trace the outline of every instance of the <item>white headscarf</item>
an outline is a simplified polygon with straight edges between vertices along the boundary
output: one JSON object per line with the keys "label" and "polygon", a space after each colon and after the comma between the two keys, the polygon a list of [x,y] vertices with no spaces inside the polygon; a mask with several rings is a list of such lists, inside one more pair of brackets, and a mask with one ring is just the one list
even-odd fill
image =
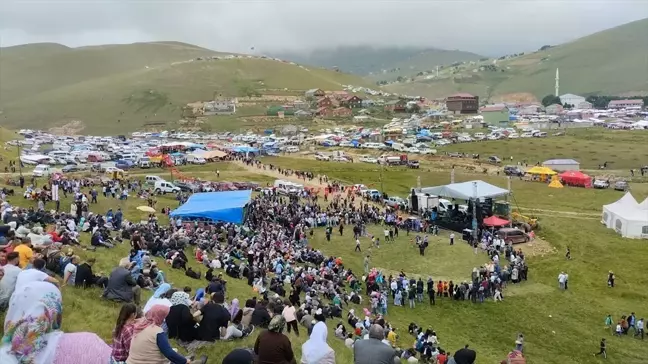
{"label": "white headscarf", "polygon": [[62,310],[62,301],[61,294],[58,288],[49,282],[37,281],[31,281],[17,288],[10,300],[9,307],[5,318],[3,343],[0,349],[0,363],[7,364],[49,364],[54,362],[59,339],[63,336],[63,332],[59,330]]}
{"label": "white headscarf", "polygon": [[314,325],[309,341],[308,339],[302,346],[302,363],[307,364],[317,364],[328,354],[334,350],[326,343],[328,332],[327,327],[323,322],[319,322]]}

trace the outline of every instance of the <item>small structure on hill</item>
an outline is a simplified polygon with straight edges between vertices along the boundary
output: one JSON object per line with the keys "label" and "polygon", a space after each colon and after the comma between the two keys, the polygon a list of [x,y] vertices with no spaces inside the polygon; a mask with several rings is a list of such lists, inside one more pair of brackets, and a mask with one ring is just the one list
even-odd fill
{"label": "small structure on hill", "polygon": [[580,164],[578,161],[571,159],[551,159],[543,162],[542,165],[555,171],[563,172],[564,171],[580,171]]}
{"label": "small structure on hill", "polygon": [[446,104],[447,110],[455,114],[474,114],[478,112],[479,104],[479,100],[478,96],[474,96],[470,94],[466,93],[457,93],[446,98]]}

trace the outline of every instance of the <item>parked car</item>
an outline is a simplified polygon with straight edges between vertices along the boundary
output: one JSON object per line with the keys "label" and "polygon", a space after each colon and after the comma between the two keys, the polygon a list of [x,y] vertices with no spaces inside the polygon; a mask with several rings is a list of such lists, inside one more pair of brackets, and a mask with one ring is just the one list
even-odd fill
{"label": "parked car", "polygon": [[503,172],[504,170],[505,175],[510,176],[522,176],[525,174],[524,173],[519,167],[515,166],[505,166]]}
{"label": "parked car", "polygon": [[420,168],[420,164],[418,160],[409,160],[407,163],[407,167],[413,169],[418,169]]}
{"label": "parked car", "polygon": [[500,164],[502,161],[499,157],[495,156],[491,156],[488,158],[488,162],[494,164]]}
{"label": "parked car", "polygon": [[174,185],[180,189],[180,191],[194,193],[199,191],[200,187],[194,184],[186,182],[180,181],[174,181],[173,184]]}
{"label": "parked car", "polygon": [[171,183],[166,181],[156,181],[154,185],[154,189],[155,193],[160,194],[172,193],[176,193],[182,191],[178,187]]}
{"label": "parked car", "polygon": [[614,190],[619,191],[626,191],[629,189],[629,185],[628,182],[624,181],[617,181],[614,185]]}
{"label": "parked car", "polygon": [[390,197],[382,201],[389,207],[402,209],[406,207],[407,205],[407,201],[399,197]]}
{"label": "parked car", "polygon": [[593,184],[593,188],[598,189],[605,189],[609,188],[610,184],[609,181],[600,179],[595,179],[594,183]]}
{"label": "parked car", "polygon": [[341,162],[350,162],[348,161],[350,160],[343,156],[336,156],[332,158],[332,161]]}
{"label": "parked car", "polygon": [[325,155],[321,154],[317,154],[315,157],[316,160],[321,161],[329,161],[331,160],[330,156]]}
{"label": "parked car", "polygon": [[529,241],[529,237],[524,231],[514,228],[501,228],[496,234],[507,243],[517,244],[520,243],[525,243]]}
{"label": "parked car", "polygon": [[63,167],[62,170],[63,173],[67,173],[78,172],[80,169],[78,165],[74,164],[68,164]]}
{"label": "parked car", "polygon": [[359,159],[359,161],[367,163],[378,163],[378,159],[370,156],[361,156]]}

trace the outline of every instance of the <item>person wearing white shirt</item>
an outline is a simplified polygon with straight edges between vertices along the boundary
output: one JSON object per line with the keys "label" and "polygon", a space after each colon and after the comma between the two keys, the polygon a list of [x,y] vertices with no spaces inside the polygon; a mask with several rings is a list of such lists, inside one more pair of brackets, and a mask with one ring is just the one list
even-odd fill
{"label": "person wearing white shirt", "polygon": [[562,290],[566,289],[565,288],[566,276],[564,272],[561,272],[558,277],[559,287]]}
{"label": "person wearing white shirt", "polygon": [[9,300],[15,289],[18,276],[21,271],[22,271],[18,265],[19,263],[19,256],[18,252],[12,252],[7,255],[7,264],[2,267],[3,273],[2,279],[0,279],[0,311],[8,307]]}

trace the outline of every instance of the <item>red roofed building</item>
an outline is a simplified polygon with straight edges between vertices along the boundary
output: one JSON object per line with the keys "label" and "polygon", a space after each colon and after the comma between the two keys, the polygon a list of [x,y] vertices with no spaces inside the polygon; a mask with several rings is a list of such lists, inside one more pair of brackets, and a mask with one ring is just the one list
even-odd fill
{"label": "red roofed building", "polygon": [[446,106],[449,111],[455,114],[474,114],[478,112],[479,104],[479,98],[470,94],[466,93],[457,93],[446,98]]}
{"label": "red roofed building", "polygon": [[333,101],[327,96],[328,97],[323,97],[317,100],[317,107],[320,108],[325,107],[329,107],[333,106]]}
{"label": "red roofed building", "polygon": [[641,99],[633,99],[631,100],[627,99],[625,100],[613,100],[609,102],[608,107],[610,109],[619,109],[631,107],[636,107],[643,108],[645,102]]}
{"label": "red roofed building", "polygon": [[340,105],[343,106],[351,108],[361,108],[362,106],[362,99],[357,96],[353,95],[350,95],[340,101]]}

